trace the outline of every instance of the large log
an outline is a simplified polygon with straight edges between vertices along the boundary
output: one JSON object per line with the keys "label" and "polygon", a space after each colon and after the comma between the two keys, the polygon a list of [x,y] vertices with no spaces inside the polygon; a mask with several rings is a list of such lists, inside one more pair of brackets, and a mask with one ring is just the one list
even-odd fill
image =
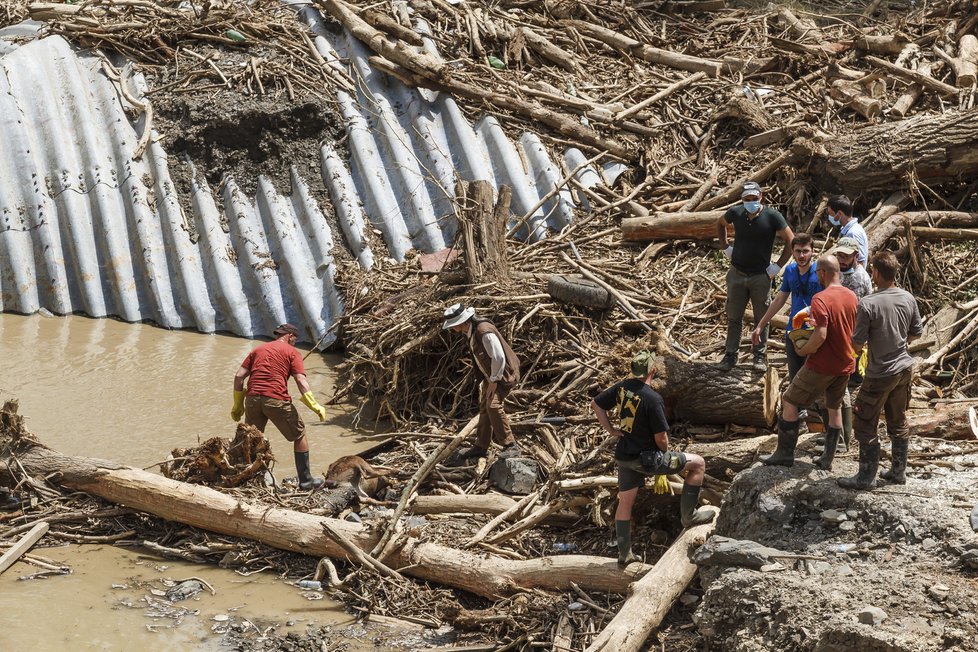
{"label": "large log", "polygon": [[964,111],[953,111],[937,115],[916,116],[896,122],[870,126],[823,143],[801,138],[794,140],[791,149],[791,163],[807,171],[808,176],[824,191],[841,191],[853,196],[876,190],[885,190],[907,185],[912,179],[932,186],[978,174],[978,108]]}
{"label": "large log", "polygon": [[[21,443],[12,450],[29,475],[46,477],[64,486],[167,519],[222,534],[258,541],[275,548],[316,557],[347,558],[346,550],[322,531],[324,522],[363,550],[370,550],[380,538],[378,532],[350,522],[245,502],[204,486],[186,484],[134,468],[99,459],[67,456],[33,443]],[[527,560],[511,560],[460,551],[447,546],[408,539],[405,545],[383,561],[392,568],[412,576],[493,598],[532,588],[571,590],[575,584],[583,589],[624,593],[634,577],[622,571],[614,558],[573,555]]]}
{"label": "large log", "polygon": [[908,425],[912,437],[934,438],[949,440],[978,440],[978,398],[973,402],[943,403],[937,403],[933,410],[918,411],[911,411],[908,415]]}
{"label": "large log", "polygon": [[883,220],[873,224],[867,230],[868,245],[870,251],[880,250],[890,238],[905,234],[908,222],[912,227],[918,225],[926,227],[963,227],[978,226],[978,213],[971,213],[956,211],[923,211],[919,212],[901,212],[895,213]]}
{"label": "large log", "polygon": [[725,211],[705,211],[703,212],[682,212],[672,213],[658,212],[651,216],[645,217],[626,218],[622,220],[622,236],[625,241],[639,242],[659,240],[671,240],[684,238],[702,240],[711,240],[717,238],[717,224],[719,219],[723,217]]}
{"label": "large log", "polygon": [[703,543],[712,532],[716,523],[715,519],[710,523],[690,528],[682,533],[647,574],[633,585],[631,593],[617,614],[586,650],[586,652],[638,652],[654,629],[660,624],[672,606],[695,576],[698,567],[689,560],[694,549]]}
{"label": "large log", "polygon": [[748,367],[740,366],[726,372],[721,371],[715,363],[682,360],[673,356],[666,356],[657,389],[663,396],[674,417],[696,423],[725,425],[730,423],[767,428],[775,422],[777,404],[780,393],[780,376],[772,365],[764,375],[753,373]]}

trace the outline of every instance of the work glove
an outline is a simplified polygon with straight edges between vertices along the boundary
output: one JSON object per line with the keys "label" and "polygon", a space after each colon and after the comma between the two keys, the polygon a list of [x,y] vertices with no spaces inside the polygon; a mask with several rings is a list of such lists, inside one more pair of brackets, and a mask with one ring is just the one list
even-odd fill
{"label": "work glove", "polygon": [[666,475],[656,475],[653,487],[654,494],[666,494],[670,492],[670,488],[668,480]]}
{"label": "work glove", "polygon": [[309,391],[301,395],[301,401],[314,412],[319,416],[320,421],[325,421],[326,417],[326,409],[318,403],[311,391]]}
{"label": "work glove", "polygon": [[722,250],[723,255],[728,259],[732,259],[733,251],[733,246],[731,245]]}
{"label": "work glove", "polygon": [[780,273],[781,269],[776,263],[771,263],[766,270],[768,276],[773,279]]}
{"label": "work glove", "polygon": [[245,392],[236,390],[233,393],[233,404],[231,412],[231,418],[236,422],[238,422],[244,414],[244,404]]}

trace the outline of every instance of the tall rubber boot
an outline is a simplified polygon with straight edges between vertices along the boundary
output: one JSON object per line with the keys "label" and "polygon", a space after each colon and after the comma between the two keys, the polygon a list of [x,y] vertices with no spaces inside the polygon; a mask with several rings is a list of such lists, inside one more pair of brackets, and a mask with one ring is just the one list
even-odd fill
{"label": "tall rubber boot", "polygon": [[322,487],[325,479],[313,477],[310,470],[310,464],[309,451],[305,452],[294,452],[294,457],[299,483],[299,488],[303,490],[314,490]]}
{"label": "tall rubber boot", "polygon": [[631,547],[631,534],[630,530],[631,524],[631,520],[615,520],[616,535],[618,546],[618,565],[623,567],[633,562],[640,561],[638,557],[633,554]]}
{"label": "tall rubber boot", "polygon": [[[813,440],[813,444],[817,447],[824,447],[829,426],[829,422],[828,411],[824,408],[819,408],[818,411],[819,416],[822,423],[822,430],[824,431]],[[821,451],[816,450],[815,453],[819,455]]]}
{"label": "tall rubber boot", "polygon": [[859,451],[859,470],[856,476],[845,478],[840,478],[838,481],[839,486],[847,489],[862,490],[870,490],[876,487],[876,475],[879,467],[880,445],[877,443],[872,445],[864,444],[860,444]]}
{"label": "tall rubber boot", "polygon": [[853,410],[851,406],[848,407],[842,406],[842,443],[843,445],[842,452],[848,452],[852,441],[853,425]]}
{"label": "tall rubber boot", "polygon": [[840,439],[842,429],[830,427],[826,431],[826,437],[825,446],[821,456],[813,461],[813,465],[818,468],[827,471],[831,471],[836,449]]}
{"label": "tall rubber boot", "polygon": [[771,455],[760,458],[761,462],[766,465],[792,466],[794,461],[794,453],[798,438],[798,421],[790,422],[780,417],[779,422],[778,443],[776,451]]}
{"label": "tall rubber boot", "polygon": [[687,483],[683,487],[681,497],[680,509],[682,526],[686,528],[711,522],[715,516],[715,511],[709,510],[697,509],[701,487],[699,486],[692,486]]}
{"label": "tall rubber boot", "polygon": [[891,469],[881,472],[880,477],[890,483],[895,484],[906,484],[906,474],[905,476],[907,462],[909,441],[908,439],[892,439],[892,458]]}

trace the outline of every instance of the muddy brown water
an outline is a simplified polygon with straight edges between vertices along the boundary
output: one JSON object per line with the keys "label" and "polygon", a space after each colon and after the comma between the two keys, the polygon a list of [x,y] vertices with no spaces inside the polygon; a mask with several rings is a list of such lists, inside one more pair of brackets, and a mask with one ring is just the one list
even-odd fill
{"label": "muddy brown water", "polygon": [[[65,454],[104,458],[142,468],[161,462],[173,448],[193,446],[213,436],[234,437],[234,425],[230,418],[232,376],[248,352],[260,342],[233,337],[165,330],[146,325],[80,317],[52,317],[0,314],[0,400],[16,397],[29,427],[46,445]],[[244,577],[229,570],[164,559],[142,550],[108,546],[70,546],[34,549],[34,553],[73,568],[71,575],[21,580],[41,569],[19,561],[0,576],[0,650],[218,650],[225,616],[247,618],[258,623],[279,622],[278,634],[304,631],[307,625],[332,625],[340,631],[353,620],[337,603],[287,584],[270,571]],[[302,407],[309,430],[313,467],[320,472],[339,456],[358,453],[375,444],[372,432],[353,428],[350,406],[327,406],[329,417],[321,425]],[[153,608],[154,590],[165,590],[167,581],[201,577],[217,590],[175,604],[188,611],[182,617],[157,615]],[[332,396],[337,357],[314,353],[304,361],[311,386],[321,403]],[[294,475],[291,445],[269,424],[268,435],[277,461],[276,478]],[[350,649],[374,649],[353,640]]]}

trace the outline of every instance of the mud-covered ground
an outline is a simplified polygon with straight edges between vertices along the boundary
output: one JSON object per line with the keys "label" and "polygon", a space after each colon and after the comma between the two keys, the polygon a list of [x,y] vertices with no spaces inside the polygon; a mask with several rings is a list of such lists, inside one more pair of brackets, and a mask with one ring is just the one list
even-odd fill
{"label": "mud-covered ground", "polygon": [[[725,498],[715,534],[755,542],[809,558],[780,560],[780,566],[764,572],[742,568],[703,568],[701,575],[707,591],[694,619],[709,649],[749,652],[781,650],[918,652],[929,650],[978,651],[978,570],[966,562],[978,548],[978,535],[970,528],[969,515],[978,498],[978,455],[974,442],[960,443],[914,440],[906,486],[881,484],[874,492],[852,492],[837,487],[836,477],[856,473],[855,452],[837,459],[832,473],[813,468],[807,455],[792,468],[757,466],[738,474]],[[842,512],[845,520],[830,522],[826,510]],[[932,459],[913,458],[921,452]]]}

